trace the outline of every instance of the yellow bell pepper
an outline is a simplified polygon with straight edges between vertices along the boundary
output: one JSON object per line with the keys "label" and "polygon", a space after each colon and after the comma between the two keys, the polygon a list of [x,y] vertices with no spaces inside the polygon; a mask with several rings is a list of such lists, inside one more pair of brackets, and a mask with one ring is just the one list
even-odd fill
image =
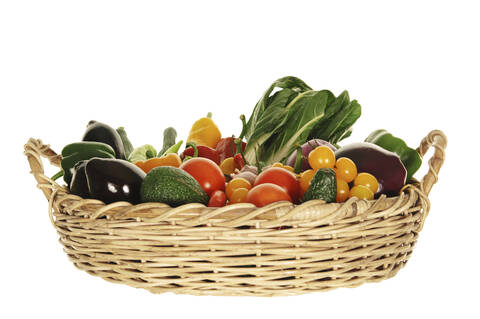
{"label": "yellow bell pepper", "polygon": [[196,121],[193,125],[191,129],[188,137],[187,142],[193,142],[197,145],[204,145],[215,149],[217,145],[221,138],[221,134],[217,126],[211,118],[212,113],[208,113],[207,117],[202,118]]}

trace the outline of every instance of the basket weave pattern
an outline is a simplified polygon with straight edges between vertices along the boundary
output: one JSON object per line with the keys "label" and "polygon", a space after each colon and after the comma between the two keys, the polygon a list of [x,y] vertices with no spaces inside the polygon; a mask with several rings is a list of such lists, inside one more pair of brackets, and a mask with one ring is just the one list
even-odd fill
{"label": "basket weave pattern", "polygon": [[342,287],[355,287],[367,282],[379,281],[394,276],[408,261],[430,208],[428,197],[445,157],[446,137],[441,131],[434,130],[425,137],[417,150],[422,157],[432,145],[436,149],[429,163],[429,170],[421,182],[406,186],[399,196],[368,201],[352,198],[343,203],[325,203],[318,199],[299,205],[281,201],[261,208],[246,203],[217,208],[208,208],[201,204],[189,204],[174,208],[162,203],[146,203],[135,205],[125,202],[118,202],[107,205],[97,200],[80,198],[44,175],[42,156],[58,167],[62,158],[39,140],[31,138],[25,146],[25,153],[38,186],[48,199],[50,220],[58,233],[65,252],[77,268],[109,281],[146,289],[154,293],[170,292],[200,295],[249,295],[258,296],[293,295]]}

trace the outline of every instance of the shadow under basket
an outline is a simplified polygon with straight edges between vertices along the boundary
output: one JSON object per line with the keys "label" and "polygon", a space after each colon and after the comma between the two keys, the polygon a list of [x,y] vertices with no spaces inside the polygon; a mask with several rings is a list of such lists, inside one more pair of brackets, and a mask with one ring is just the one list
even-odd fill
{"label": "shadow under basket", "polygon": [[422,140],[417,150],[422,157],[432,145],[436,149],[428,163],[430,169],[420,182],[406,185],[399,196],[386,198],[383,194],[379,199],[369,201],[352,198],[343,203],[326,203],[320,200],[314,200],[298,205],[287,202],[279,202],[260,208],[248,203],[230,205],[220,208],[210,208],[200,204],[189,204],[174,208],[162,203],[146,203],[135,205],[125,202],[118,202],[107,205],[98,200],[84,199],[69,193],[68,189],[44,175],[42,157],[47,158],[52,165],[60,167],[61,157],[38,139],[30,139],[25,146],[25,153],[36,181],[48,200],[50,220],[58,233],[65,252],[76,267],[106,280],[148,290],[154,293],[169,292],[198,295],[238,295],[261,296],[294,295],[343,287],[355,287],[367,282],[380,281],[394,276],[408,261],[430,208],[428,194],[438,178],[438,173],[445,157],[446,137],[441,131],[433,130]]}

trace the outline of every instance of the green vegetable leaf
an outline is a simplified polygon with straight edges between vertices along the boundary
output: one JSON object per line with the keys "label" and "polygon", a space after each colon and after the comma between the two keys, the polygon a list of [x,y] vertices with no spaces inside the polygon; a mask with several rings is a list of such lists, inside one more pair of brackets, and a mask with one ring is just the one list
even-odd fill
{"label": "green vegetable leaf", "polygon": [[132,162],[133,163],[140,161],[144,161],[149,159],[155,157],[157,153],[155,149],[152,145],[147,144],[134,149],[133,151],[130,155],[128,159],[128,161]]}
{"label": "green vegetable leaf", "polygon": [[257,103],[246,125],[245,137],[248,141],[256,129],[258,120],[262,115],[269,107],[272,101],[271,96],[272,92],[277,88],[284,89],[289,89],[299,93],[311,90],[311,88],[304,82],[300,79],[292,76],[288,76],[279,79],[274,82],[266,91],[261,98]]}
{"label": "green vegetable leaf", "polygon": [[310,91],[303,94],[297,99],[291,102],[288,107],[288,113],[285,117],[285,120],[275,129],[275,133],[265,144],[259,153],[259,159],[268,163],[280,161],[291,153],[294,150],[296,143],[303,144],[307,138],[311,130],[324,115],[327,102],[331,92],[325,91]]}

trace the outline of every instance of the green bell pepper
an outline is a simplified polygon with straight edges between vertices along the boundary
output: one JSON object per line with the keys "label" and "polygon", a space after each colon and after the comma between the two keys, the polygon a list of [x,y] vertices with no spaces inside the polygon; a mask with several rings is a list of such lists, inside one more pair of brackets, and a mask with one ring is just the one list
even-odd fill
{"label": "green bell pepper", "polygon": [[61,153],[62,156],[61,165],[64,175],[64,179],[66,183],[70,186],[75,164],[83,160],[88,160],[95,157],[104,158],[115,158],[115,152],[113,148],[109,145],[104,143],[98,142],[85,141],[83,142],[73,143],[68,145],[64,147]]}
{"label": "green bell pepper", "polygon": [[403,140],[399,138],[394,136],[382,128],[371,133],[364,141],[375,144],[387,150],[397,154],[405,167],[407,171],[406,181],[409,182],[413,175],[420,167],[422,163],[422,159],[416,150],[409,147],[407,145]]}

